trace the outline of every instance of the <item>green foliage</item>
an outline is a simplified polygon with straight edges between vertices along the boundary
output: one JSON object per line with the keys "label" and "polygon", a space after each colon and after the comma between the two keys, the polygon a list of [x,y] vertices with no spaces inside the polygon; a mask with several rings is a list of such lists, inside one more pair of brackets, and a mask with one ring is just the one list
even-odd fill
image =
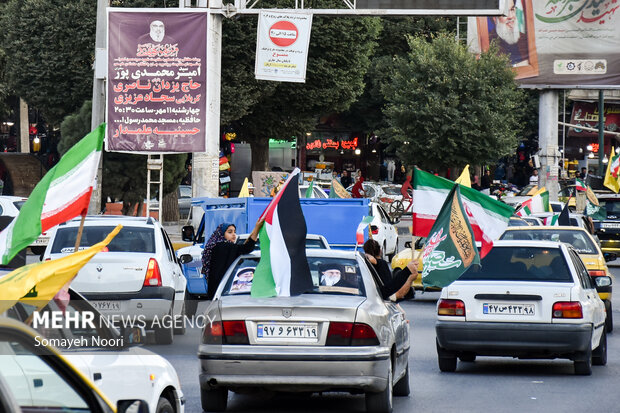
{"label": "green foliage", "polygon": [[479,59],[468,51],[465,45],[460,44],[450,35],[440,34],[429,42],[421,36],[407,38],[411,50],[406,56],[396,58],[390,75],[391,81],[385,84],[382,89],[387,103],[384,112],[389,125],[380,135],[389,139],[391,148],[395,149],[400,158],[409,166],[416,164],[424,168],[432,169],[463,166],[468,163],[481,164],[496,160],[512,152],[516,145],[520,126],[519,122],[524,103],[524,93],[518,89],[506,57],[498,55],[496,49],[481,55]]}

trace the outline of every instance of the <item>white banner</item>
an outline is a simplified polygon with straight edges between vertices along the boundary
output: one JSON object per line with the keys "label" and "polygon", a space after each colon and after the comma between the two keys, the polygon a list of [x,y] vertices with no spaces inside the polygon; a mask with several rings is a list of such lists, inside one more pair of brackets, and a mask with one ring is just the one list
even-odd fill
{"label": "white banner", "polygon": [[298,82],[305,82],[308,51],[312,19],[312,14],[305,12],[298,13],[271,11],[262,10],[259,15],[257,34],[257,42],[255,72],[256,79],[277,81]]}

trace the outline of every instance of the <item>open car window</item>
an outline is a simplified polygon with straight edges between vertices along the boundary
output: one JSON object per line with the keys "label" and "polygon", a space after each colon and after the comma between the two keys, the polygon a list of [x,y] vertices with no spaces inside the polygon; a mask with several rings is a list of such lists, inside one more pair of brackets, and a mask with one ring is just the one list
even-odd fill
{"label": "open car window", "polygon": [[[366,295],[363,280],[359,266],[356,260],[352,259],[321,257],[307,257],[313,283],[313,290],[308,292],[314,294],[338,294],[362,296]],[[222,292],[222,296],[250,294],[256,268],[259,261],[258,257],[240,258],[233,267]]]}

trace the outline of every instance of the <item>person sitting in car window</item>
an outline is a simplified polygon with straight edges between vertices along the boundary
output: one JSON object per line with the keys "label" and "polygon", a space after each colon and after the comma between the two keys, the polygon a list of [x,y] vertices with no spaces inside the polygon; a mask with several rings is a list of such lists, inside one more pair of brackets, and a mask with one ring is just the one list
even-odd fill
{"label": "person sitting in car window", "polygon": [[373,239],[369,239],[364,244],[364,250],[366,258],[372,265],[381,279],[382,283],[379,287],[384,300],[397,301],[406,298],[413,298],[413,293],[410,294],[412,284],[418,276],[418,260],[412,260],[402,269],[396,269],[392,275],[389,265],[382,257],[382,252],[379,243]]}

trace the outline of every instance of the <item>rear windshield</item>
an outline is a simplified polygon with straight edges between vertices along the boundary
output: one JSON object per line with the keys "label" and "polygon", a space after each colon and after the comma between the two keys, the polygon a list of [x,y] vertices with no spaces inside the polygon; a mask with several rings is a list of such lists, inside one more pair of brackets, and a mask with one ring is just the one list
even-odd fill
{"label": "rear windshield", "polygon": [[[126,252],[149,253],[155,253],[155,245],[154,232],[153,228],[143,227],[132,227],[124,226],[108,246],[109,252]],[[68,228],[59,228],[56,233],[52,248],[51,253],[71,253],[74,249],[78,227],[72,227]],[[115,227],[113,226],[84,226],[79,249],[84,249],[93,245],[103,240]]]}
{"label": "rear windshield", "polygon": [[620,214],[620,200],[605,200],[603,201],[599,200],[599,203],[601,207],[605,208],[608,213],[616,214]]}
{"label": "rear windshield", "polygon": [[[335,258],[317,257],[307,257],[311,273],[314,287],[310,293],[317,294],[337,294],[365,296],[365,291],[362,276],[358,264],[356,260]],[[230,295],[235,295],[250,294],[255,269],[259,261],[259,257],[241,258],[233,269],[232,274],[227,280],[225,287],[222,293],[223,296]]]}
{"label": "rear windshield", "polygon": [[571,231],[565,230],[561,231],[550,229],[543,230],[506,231],[502,236],[501,239],[508,240],[537,240],[559,242],[563,242],[572,245],[575,250],[580,254],[598,254],[598,250],[595,245],[589,237],[581,231]]}
{"label": "rear windshield", "polygon": [[494,247],[481,261],[481,266],[471,266],[458,280],[462,280],[520,281],[555,282],[573,282],[573,280],[561,250],[557,248],[519,247]]}
{"label": "rear windshield", "polygon": [[386,194],[391,195],[401,195],[401,190],[399,187],[389,186],[382,186],[382,189]]}

